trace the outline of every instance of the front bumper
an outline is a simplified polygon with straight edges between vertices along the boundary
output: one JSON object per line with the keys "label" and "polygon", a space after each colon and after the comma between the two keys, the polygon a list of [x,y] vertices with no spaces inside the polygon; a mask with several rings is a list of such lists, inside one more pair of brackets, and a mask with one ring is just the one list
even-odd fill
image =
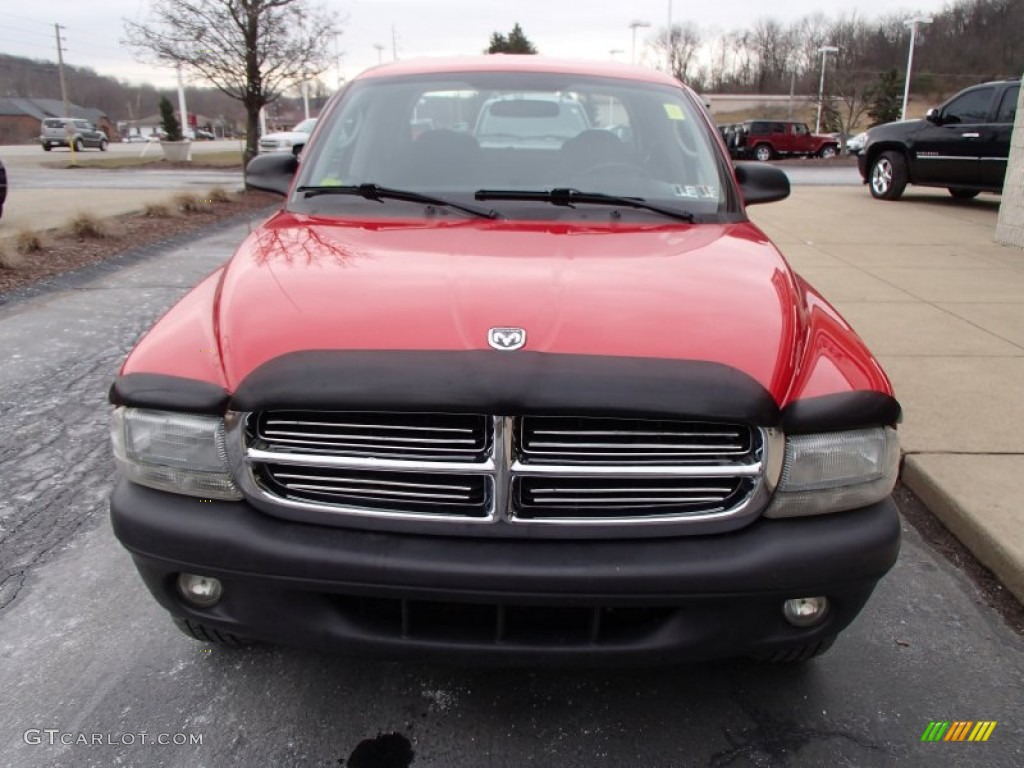
{"label": "front bumper", "polygon": [[[462,657],[488,663],[659,663],[761,653],[811,643],[838,633],[856,617],[878,580],[894,565],[899,549],[900,523],[891,500],[847,513],[791,520],[761,520],[729,534],[652,539],[583,541],[510,539],[492,540],[370,532],[290,522],[263,514],[244,502],[204,501],[143,488],[122,480],[110,499],[114,532],[131,554],[149,590],[169,612],[218,629],[282,644],[392,656],[408,651],[422,657]],[[216,577],[224,583],[224,598],[209,610],[192,608],[179,597],[174,582],[181,571]],[[827,595],[832,607],[822,623],[810,628],[797,628],[784,621],[781,608],[786,598]]]}

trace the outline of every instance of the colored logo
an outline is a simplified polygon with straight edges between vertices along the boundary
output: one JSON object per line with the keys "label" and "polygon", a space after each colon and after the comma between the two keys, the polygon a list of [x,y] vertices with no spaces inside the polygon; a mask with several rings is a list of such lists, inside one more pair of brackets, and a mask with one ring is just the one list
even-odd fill
{"label": "colored logo", "polygon": [[965,741],[978,742],[987,741],[997,725],[997,721],[931,721],[920,738],[922,742],[955,741]]}
{"label": "colored logo", "polygon": [[522,348],[526,342],[526,332],[524,329],[511,327],[502,327],[498,328],[491,328],[488,332],[488,343],[492,348],[503,351],[512,351]]}

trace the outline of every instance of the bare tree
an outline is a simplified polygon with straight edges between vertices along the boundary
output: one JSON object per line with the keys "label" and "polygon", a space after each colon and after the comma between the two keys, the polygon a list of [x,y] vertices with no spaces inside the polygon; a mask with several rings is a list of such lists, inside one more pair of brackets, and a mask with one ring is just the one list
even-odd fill
{"label": "bare tree", "polygon": [[682,82],[688,82],[689,71],[700,48],[702,41],[702,35],[697,26],[691,22],[683,24],[673,24],[671,28],[662,29],[655,38],[653,45],[661,54],[660,58],[664,58],[667,51],[670,68],[670,72],[674,77]]}
{"label": "bare tree", "polygon": [[260,110],[295,82],[321,73],[333,63],[333,43],[340,24],[337,14],[307,0],[152,0],[150,19],[144,22],[125,21],[125,42],[144,58],[189,67],[220,90],[245,105],[247,120],[246,160],[257,154]]}

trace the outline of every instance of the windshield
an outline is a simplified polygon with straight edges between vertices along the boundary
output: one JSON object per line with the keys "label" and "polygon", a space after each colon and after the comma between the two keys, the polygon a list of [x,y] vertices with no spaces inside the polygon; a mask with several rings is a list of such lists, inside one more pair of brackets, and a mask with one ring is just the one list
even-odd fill
{"label": "windshield", "polygon": [[[296,188],[351,187],[370,185],[429,194],[463,204],[480,198],[480,192],[509,191],[543,192],[569,188],[588,193],[635,198],[709,219],[730,210],[729,183],[722,178],[729,172],[696,105],[681,88],[632,80],[553,73],[485,73],[366,78],[353,83],[336,106],[324,117],[324,128],[303,159]],[[557,209],[540,201],[509,200],[491,196],[486,198],[501,217],[540,218],[623,215],[656,219],[650,210],[596,211],[588,202]],[[351,206],[370,207],[376,215],[408,215],[411,202],[369,202],[356,196],[320,195],[312,199],[297,193],[290,207],[323,215],[346,214]]]}

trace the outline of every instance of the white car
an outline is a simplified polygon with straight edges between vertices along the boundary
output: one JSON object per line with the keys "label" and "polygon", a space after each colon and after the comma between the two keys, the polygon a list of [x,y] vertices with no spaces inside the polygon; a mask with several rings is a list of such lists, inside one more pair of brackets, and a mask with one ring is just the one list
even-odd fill
{"label": "white car", "polygon": [[259,153],[287,151],[292,151],[293,147],[305,145],[317,122],[317,118],[308,118],[294,127],[292,131],[278,132],[267,134],[261,137],[259,143]]}
{"label": "white car", "polygon": [[867,132],[862,132],[849,139],[846,144],[847,149],[851,155],[857,155],[863,150],[867,140]]}

